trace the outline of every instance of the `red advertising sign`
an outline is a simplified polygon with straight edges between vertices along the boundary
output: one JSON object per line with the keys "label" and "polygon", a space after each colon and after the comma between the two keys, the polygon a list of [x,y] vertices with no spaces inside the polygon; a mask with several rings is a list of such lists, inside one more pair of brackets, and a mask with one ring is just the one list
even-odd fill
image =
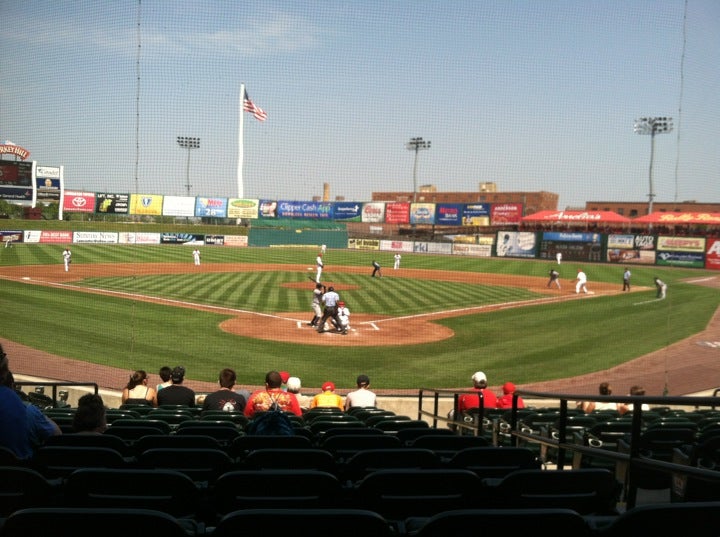
{"label": "red advertising sign", "polygon": [[493,204],[490,211],[491,221],[491,225],[515,224],[519,224],[522,218],[523,206],[521,203],[504,203],[500,204]]}
{"label": "red advertising sign", "polygon": [[705,268],[713,270],[720,270],[720,237],[715,237],[713,238],[706,238],[706,244],[707,248],[705,258]]}
{"label": "red advertising sign", "polygon": [[95,193],[90,193],[65,190],[63,198],[63,212],[93,213],[95,209]]}
{"label": "red advertising sign", "polygon": [[390,224],[408,224],[410,221],[410,203],[404,202],[398,202],[396,203],[387,203],[385,209],[385,223]]}

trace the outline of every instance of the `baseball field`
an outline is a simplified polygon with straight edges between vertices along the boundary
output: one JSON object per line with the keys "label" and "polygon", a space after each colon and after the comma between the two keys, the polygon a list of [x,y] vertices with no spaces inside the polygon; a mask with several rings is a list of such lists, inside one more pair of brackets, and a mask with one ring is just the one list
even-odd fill
{"label": "baseball field", "polygon": [[[420,387],[465,388],[473,371],[483,370],[494,387],[508,380],[523,386],[601,372],[626,365],[622,379],[607,379],[617,384],[642,383],[645,372],[637,357],[659,352],[706,329],[720,304],[718,275],[709,271],[632,266],[632,292],[622,292],[622,265],[565,263],[559,266],[548,261],[404,254],[399,271],[392,268],[392,252],[327,250],[323,283],[336,289],[351,311],[351,332],[346,336],[334,333],[319,334],[309,327],[316,247],[286,248],[254,248],[202,247],[202,265],[195,266],[188,246],[72,245],[73,263],[66,273],[60,256],[65,245],[21,244],[0,250],[0,322],[2,338],[48,354],[63,380],[103,381],[90,377],[93,366],[103,366],[119,373],[108,382],[113,388],[135,368],[154,373],[163,365],[184,365],[192,381],[214,383],[221,368],[234,367],[242,384],[259,385],[269,369],[286,370],[302,378],[304,386],[317,386],[331,379],[341,388],[351,388],[357,373],[368,373],[376,390],[400,393]],[[574,280],[579,267],[588,274],[588,294],[575,294]],[[652,281],[657,274],[668,284],[667,298],[659,301]],[[562,289],[548,288],[548,270],[558,268]],[[697,383],[711,389],[718,381],[700,371]],[[373,258],[383,265],[383,278],[370,278]],[[35,362],[32,374],[43,369]]]}

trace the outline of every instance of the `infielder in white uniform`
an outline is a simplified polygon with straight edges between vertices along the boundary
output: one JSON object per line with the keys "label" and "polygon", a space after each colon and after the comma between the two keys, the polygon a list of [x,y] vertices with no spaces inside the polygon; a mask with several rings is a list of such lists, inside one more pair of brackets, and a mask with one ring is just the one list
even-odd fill
{"label": "infielder in white uniform", "polygon": [[587,277],[585,273],[584,273],[582,269],[578,269],[576,281],[576,295],[582,289],[585,294],[589,293],[586,287]]}
{"label": "infielder in white uniform", "polygon": [[394,270],[395,270],[399,269],[401,260],[401,255],[400,253],[396,253],[394,256]]}
{"label": "infielder in white uniform", "polygon": [[192,253],[193,255],[194,261],[194,265],[198,266],[202,263],[200,261],[201,255],[199,249],[195,248]]}
{"label": "infielder in white uniform", "polygon": [[69,267],[71,263],[71,258],[72,254],[69,248],[66,248],[63,252],[64,269],[67,273],[69,271]]}
{"label": "infielder in white uniform", "polygon": [[322,254],[321,253],[317,255],[316,262],[316,278],[315,282],[319,284],[321,281],[321,277],[324,266],[322,258]]}

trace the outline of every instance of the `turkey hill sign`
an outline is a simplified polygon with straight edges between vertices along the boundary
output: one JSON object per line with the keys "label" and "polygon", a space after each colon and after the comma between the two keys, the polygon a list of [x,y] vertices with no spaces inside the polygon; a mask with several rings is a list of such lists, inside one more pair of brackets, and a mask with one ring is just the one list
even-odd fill
{"label": "turkey hill sign", "polygon": [[7,143],[0,145],[0,155],[9,154],[14,155],[18,157],[22,160],[25,160],[29,157],[30,153],[29,151],[17,145],[5,142]]}

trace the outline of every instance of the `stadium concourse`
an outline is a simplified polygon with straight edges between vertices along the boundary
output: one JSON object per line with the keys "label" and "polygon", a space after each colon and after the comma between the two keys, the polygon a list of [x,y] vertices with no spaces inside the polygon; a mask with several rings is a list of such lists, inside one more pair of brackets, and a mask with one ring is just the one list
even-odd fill
{"label": "stadium concourse", "polygon": [[[649,395],[711,395],[717,384],[708,385],[720,378],[720,307],[704,331],[660,350],[606,370],[572,378],[518,385],[519,390],[575,394],[596,393],[598,384],[603,381],[611,380],[616,394],[628,393],[630,385],[642,384]],[[101,389],[110,393],[125,385],[127,378],[127,370],[81,362],[41,351],[0,338],[11,360],[11,366],[19,380],[38,380],[97,383]],[[464,277],[471,277],[471,282],[521,286],[549,295],[548,300],[583,300],[572,291],[563,289],[563,293],[555,293],[546,286],[546,278],[514,278],[490,274],[465,274],[455,272],[431,271],[434,279],[457,281]],[[2,276],[7,279],[33,279],[35,284],[48,285],[83,278],[83,266],[78,266],[70,273],[65,273],[60,266],[33,268],[41,271],[37,274],[27,274],[33,267],[3,267]],[[408,334],[422,333],[432,341],[452,337],[452,333],[447,334],[432,319],[459,313],[450,312],[444,315],[415,316],[414,322],[424,324],[420,331],[416,325]],[[368,343],[364,343],[361,332],[358,337],[333,338],[332,345],[378,345],[378,339],[368,337]],[[313,330],[287,330],[291,341],[302,343],[304,337],[312,337],[315,342],[319,336]],[[201,393],[216,390],[216,383],[195,381],[187,378],[185,384]],[[376,390],[381,397],[404,397],[417,395],[417,389],[394,390]],[[592,288],[598,295],[622,292],[619,286],[608,284],[593,284]],[[157,271],[158,267],[142,264],[126,268],[135,275],[138,270]],[[714,287],[720,287],[720,276],[694,283]],[[290,316],[298,317],[298,313],[277,315],[278,321],[298,325]],[[108,274],[127,273],[122,265],[107,265]],[[230,267],[223,265],[203,265],[203,271],[225,271]],[[393,341],[403,340],[402,344],[412,344],[393,328]],[[187,272],[189,264],[177,264],[177,273]],[[92,265],[92,276],[98,277],[100,266]],[[235,332],[231,319],[223,329]],[[262,337],[248,332],[246,327],[242,335],[252,337]],[[247,270],[258,270],[257,265],[247,265]],[[162,264],[162,272],[170,270],[168,264]],[[353,316],[354,325],[361,321],[357,316]],[[274,340],[278,338],[278,331],[272,330]],[[267,318],[262,323],[267,334]],[[256,323],[236,323],[248,327]],[[500,385],[490,387],[500,393]],[[350,390],[337,389],[341,395]],[[438,326],[438,334],[429,329]],[[348,271],[364,269],[347,267]],[[310,392],[317,387],[306,386]],[[280,270],[292,268],[285,265]],[[459,391],[468,386],[458,386]],[[409,324],[405,318],[401,324]],[[242,386],[251,389],[257,386]],[[421,271],[425,277],[428,271]]]}

